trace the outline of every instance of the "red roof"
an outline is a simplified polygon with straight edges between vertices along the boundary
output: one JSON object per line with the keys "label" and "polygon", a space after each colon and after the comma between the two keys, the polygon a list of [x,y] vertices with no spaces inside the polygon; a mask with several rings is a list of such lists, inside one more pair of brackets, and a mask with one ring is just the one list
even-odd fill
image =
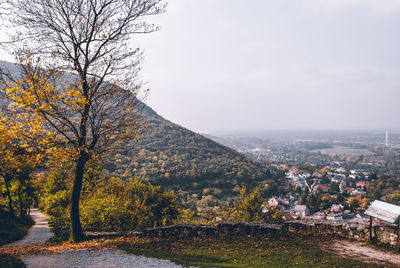
{"label": "red roof", "polygon": [[320,189],[326,191],[328,190],[328,186],[324,185],[316,185],[316,187],[315,185],[313,189],[315,190]]}

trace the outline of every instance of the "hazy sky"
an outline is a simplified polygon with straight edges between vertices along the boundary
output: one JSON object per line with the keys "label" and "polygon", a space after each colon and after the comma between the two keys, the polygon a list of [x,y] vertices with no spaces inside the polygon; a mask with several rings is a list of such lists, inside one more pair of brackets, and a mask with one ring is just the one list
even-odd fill
{"label": "hazy sky", "polygon": [[238,130],[303,129],[400,129],[400,0],[170,0],[167,12],[161,16],[151,18],[162,27],[161,31],[137,38],[132,42],[146,50],[142,76],[151,90],[146,102],[165,118],[198,132],[208,132]]}

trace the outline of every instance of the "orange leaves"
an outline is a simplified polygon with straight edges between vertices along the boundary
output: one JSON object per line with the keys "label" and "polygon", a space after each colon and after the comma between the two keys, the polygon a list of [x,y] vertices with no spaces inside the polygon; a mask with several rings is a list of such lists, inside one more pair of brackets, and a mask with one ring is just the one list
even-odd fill
{"label": "orange leaves", "polygon": [[75,161],[82,152],[90,158],[97,157],[105,152],[115,149],[122,139],[135,140],[144,126],[138,118],[136,95],[113,84],[102,80],[95,76],[86,75],[86,76],[67,74],[51,69],[42,69],[35,58],[20,59],[22,74],[18,79],[10,79],[3,83],[4,87],[0,89],[8,102],[8,108],[0,113],[0,125],[7,129],[12,137],[17,140],[22,141],[23,147],[27,150],[34,148],[46,157],[40,157],[40,159],[46,159],[49,164],[59,166],[69,160]]}
{"label": "orange leaves", "polygon": [[0,158],[2,169],[1,167],[1,172],[7,172],[11,170],[15,170],[18,173],[25,169],[34,168],[39,164],[42,160],[43,155],[38,152],[34,151],[24,140],[20,140],[16,139],[15,132],[10,130],[4,125],[0,123]]}

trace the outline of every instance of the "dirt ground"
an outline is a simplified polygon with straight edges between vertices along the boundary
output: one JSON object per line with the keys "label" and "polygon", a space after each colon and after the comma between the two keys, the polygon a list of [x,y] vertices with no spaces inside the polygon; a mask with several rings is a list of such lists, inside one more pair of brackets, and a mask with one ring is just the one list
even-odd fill
{"label": "dirt ground", "polygon": [[400,267],[400,254],[398,254],[387,252],[365,245],[365,243],[346,240],[333,240],[332,243],[326,244],[324,247],[325,250],[330,252],[334,251],[336,253],[341,256],[350,258],[358,260],[365,263],[374,263],[380,265],[389,266]]}

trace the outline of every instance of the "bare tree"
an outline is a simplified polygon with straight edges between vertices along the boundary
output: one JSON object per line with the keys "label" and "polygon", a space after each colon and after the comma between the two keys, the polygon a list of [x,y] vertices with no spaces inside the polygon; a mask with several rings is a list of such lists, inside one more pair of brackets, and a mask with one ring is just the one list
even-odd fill
{"label": "bare tree", "polygon": [[[158,14],[164,11],[165,5],[162,0],[5,0],[8,6],[12,6],[12,16],[7,17],[18,31],[14,38],[13,48],[23,64],[23,78],[5,83],[7,89],[4,94],[9,100],[17,104],[18,111],[7,108],[2,113],[9,118],[13,118],[12,122],[3,119],[3,124],[9,124],[14,128],[19,127],[27,139],[34,137],[38,144],[60,148],[75,162],[75,175],[71,198],[70,214],[73,240],[78,242],[84,238],[79,217],[79,202],[86,162],[113,147],[114,142],[127,137],[133,138],[140,124],[133,115],[135,111],[135,96],[141,86],[137,76],[142,58],[141,52],[137,49],[131,49],[127,44],[133,34],[153,32],[159,29],[143,20],[148,16]],[[31,128],[36,124],[41,124],[43,130],[37,131]]]}

